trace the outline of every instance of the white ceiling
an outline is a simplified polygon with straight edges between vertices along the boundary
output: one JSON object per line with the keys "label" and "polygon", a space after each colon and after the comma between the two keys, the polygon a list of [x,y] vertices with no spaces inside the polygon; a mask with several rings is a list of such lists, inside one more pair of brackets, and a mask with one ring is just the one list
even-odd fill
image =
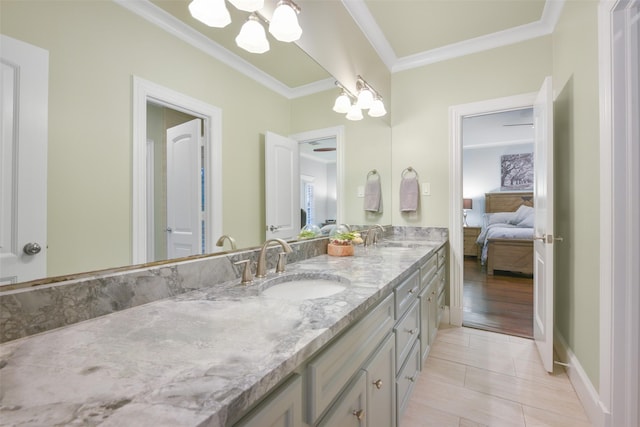
{"label": "white ceiling", "polygon": [[464,117],[462,126],[463,130],[463,148],[467,149],[484,148],[492,146],[501,146],[523,144],[530,144],[534,142],[533,109],[531,108],[522,109],[482,115],[468,117]]}
{"label": "white ceiling", "polygon": [[[522,41],[552,33],[565,0],[340,0],[389,70],[394,72]],[[249,14],[236,10],[230,3],[226,4],[232,16],[232,24],[222,29],[208,27],[191,17],[188,11],[189,0],[113,0],[237,69],[290,98],[335,87],[334,80],[326,71],[294,44],[278,42],[269,35],[271,50],[261,55],[248,53],[236,46],[234,39]],[[277,0],[265,0],[265,10],[269,16]],[[339,0],[297,0],[304,14],[306,3]]]}

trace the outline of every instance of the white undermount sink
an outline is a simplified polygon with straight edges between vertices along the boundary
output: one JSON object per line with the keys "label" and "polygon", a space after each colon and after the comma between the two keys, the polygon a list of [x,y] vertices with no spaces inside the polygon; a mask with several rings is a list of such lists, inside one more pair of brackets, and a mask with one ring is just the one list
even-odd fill
{"label": "white undermount sink", "polygon": [[339,276],[321,273],[321,274],[300,273],[278,277],[271,279],[262,285],[266,288],[262,291],[262,295],[267,297],[294,300],[305,300],[328,297],[344,291],[350,281]]}

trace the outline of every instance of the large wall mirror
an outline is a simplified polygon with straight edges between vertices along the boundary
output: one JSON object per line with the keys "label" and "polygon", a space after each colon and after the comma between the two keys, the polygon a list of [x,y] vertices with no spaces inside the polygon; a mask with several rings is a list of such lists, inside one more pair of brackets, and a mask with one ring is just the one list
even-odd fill
{"label": "large wall mirror", "polygon": [[[330,109],[339,90],[330,89],[303,95],[299,88],[333,79],[329,74],[295,45],[271,41],[271,51],[261,55],[250,54],[233,47],[233,39],[247,16],[236,13],[229,4],[233,22],[225,31],[211,29],[190,19],[187,9],[189,0],[138,2],[189,24],[204,40],[199,48],[122,6],[126,1],[97,1],[5,1],[1,2],[0,27],[2,34],[48,51],[48,86],[46,194],[46,240],[41,253],[46,255],[46,277],[125,267],[133,263],[133,204],[142,202],[133,197],[133,79],[139,77],[215,107],[221,112],[221,150],[218,162],[221,166],[221,233],[233,236],[239,249],[262,244],[265,232],[264,158],[264,136],[267,131],[288,135],[336,126],[344,126],[343,171],[340,205],[344,216],[341,221],[353,224],[391,223],[391,131],[386,121],[367,117],[361,122],[350,122]],[[382,178],[384,211],[374,215],[363,210],[363,199],[357,194],[371,168],[378,170]],[[208,50],[206,36],[226,46],[264,77],[253,78],[213,57]],[[153,118],[174,124],[176,118],[154,109]],[[162,214],[154,213],[157,229],[164,227]],[[163,195],[159,193],[153,204],[162,206]],[[165,245],[161,244],[153,251],[162,255]]]}

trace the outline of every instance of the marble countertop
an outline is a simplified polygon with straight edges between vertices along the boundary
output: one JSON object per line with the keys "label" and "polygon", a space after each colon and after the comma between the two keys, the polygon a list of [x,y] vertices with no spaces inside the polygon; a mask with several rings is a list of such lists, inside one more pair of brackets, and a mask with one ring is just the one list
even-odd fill
{"label": "marble countertop", "polygon": [[286,274],[330,272],[350,281],[345,290],[329,297],[307,300],[272,298],[262,295],[262,291],[275,275],[271,270],[266,278],[245,286],[237,280],[136,307],[0,345],[0,425],[33,426],[55,425],[76,426],[224,426],[249,408],[331,339],[383,298],[425,258],[444,242],[414,241],[404,247],[357,247],[353,257],[332,257],[324,255],[288,265]]}

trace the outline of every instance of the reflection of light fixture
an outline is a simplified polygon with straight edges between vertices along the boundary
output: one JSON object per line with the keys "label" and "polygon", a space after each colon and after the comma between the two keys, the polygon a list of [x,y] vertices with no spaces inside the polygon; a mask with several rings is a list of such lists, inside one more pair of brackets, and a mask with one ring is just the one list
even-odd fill
{"label": "reflection of light fixture", "polygon": [[196,19],[211,27],[222,28],[228,25],[231,21],[230,15],[225,5],[224,0],[193,0],[188,7],[192,16]]}
{"label": "reflection of light fixture", "polygon": [[350,108],[349,112],[347,113],[346,118],[349,120],[356,121],[364,119],[362,113],[361,109],[354,104]]}
{"label": "reflection of light fixture", "polygon": [[470,198],[463,198],[463,215],[464,219],[463,226],[466,227],[468,226],[467,221],[467,210],[472,209],[473,207],[473,200]]}
{"label": "reflection of light fixture", "polygon": [[253,12],[244,24],[235,40],[238,46],[252,53],[263,53],[269,50],[269,45],[264,28],[259,21],[258,17]]}
{"label": "reflection of light fixture", "polygon": [[[352,120],[360,120],[363,118],[362,113],[362,109],[368,109],[368,115],[371,117],[381,117],[387,114],[384,104],[381,97],[359,74],[357,77],[356,86],[358,93],[357,97],[350,92],[340,83],[336,81],[335,84],[343,90],[335,101],[333,108],[334,111],[342,114],[347,113],[347,119]],[[355,100],[352,106],[351,101],[352,99]]]}
{"label": "reflection of light fixture", "polygon": [[301,36],[302,30],[298,23],[297,14],[300,10],[298,6],[290,0],[280,0],[273,14],[269,27],[269,31],[277,40],[285,42],[292,42],[298,40]]}
{"label": "reflection of light fixture", "polygon": [[229,0],[229,2],[235,6],[239,10],[250,12],[254,12],[264,7],[264,0]]}

